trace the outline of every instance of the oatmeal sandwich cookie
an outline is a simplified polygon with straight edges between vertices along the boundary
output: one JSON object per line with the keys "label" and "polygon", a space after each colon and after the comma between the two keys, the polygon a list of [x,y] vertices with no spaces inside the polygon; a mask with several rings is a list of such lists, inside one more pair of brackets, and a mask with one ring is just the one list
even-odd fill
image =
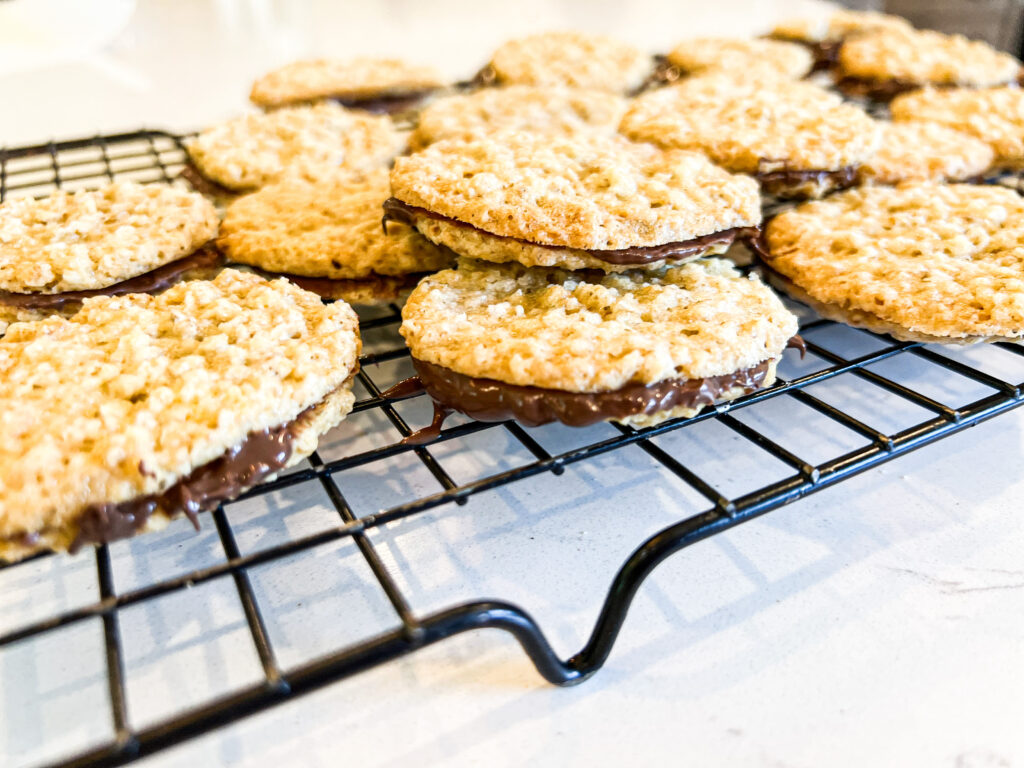
{"label": "oatmeal sandwich cookie", "polygon": [[768,34],[770,39],[799,43],[808,47],[815,59],[815,70],[828,69],[835,65],[840,47],[845,40],[858,36],[886,30],[909,31],[914,28],[902,17],[867,11],[838,10],[825,17],[793,19],[779,24]]}
{"label": "oatmeal sandwich cookie", "polygon": [[[438,414],[432,427],[412,437],[411,443],[435,436],[445,412],[453,409],[482,421],[516,420],[529,427],[556,421],[575,427],[609,420],[640,427],[695,414],[710,404],[730,400],[774,383],[777,361],[797,330],[797,320],[758,278],[742,276],[727,260],[707,259],[661,270],[608,275],[460,260],[459,269],[440,272],[422,281],[405,304],[401,332],[409,346],[420,385],[435,402]],[[413,388],[405,381],[399,388],[407,395]]]}
{"label": "oatmeal sandwich cookie", "polygon": [[838,88],[848,95],[886,101],[901,93],[928,86],[981,88],[1015,83],[1020,73],[1021,62],[981,41],[973,41],[961,35],[947,35],[932,31],[911,30],[882,32],[849,40],[840,48],[836,73]]}
{"label": "oatmeal sandwich cookie", "polygon": [[588,133],[614,134],[626,108],[626,99],[604,91],[560,87],[516,86],[502,86],[436,100],[419,115],[417,126],[409,140],[410,148],[415,152],[433,143],[446,139],[472,140],[486,137],[498,131],[518,130],[561,136],[572,136]]}
{"label": "oatmeal sandwich cookie", "polygon": [[0,342],[0,512],[0,560],[16,560],[43,549],[76,551],[81,546],[116,540],[161,527],[182,513],[192,518],[278,474],[314,451],[319,436],[340,421],[353,405],[351,386],[360,348],[356,316],[345,303],[324,305],[318,297],[281,280],[271,282],[254,275],[226,269],[215,280],[181,283],[158,296],[138,295],[89,299],[75,316],[15,324]]}
{"label": "oatmeal sandwich cookie", "polygon": [[899,96],[889,106],[894,121],[924,121],[941,125],[966,133],[988,144],[995,153],[994,166],[1002,169],[1019,170],[1024,168],[1024,90],[1016,87],[1002,87],[987,89],[925,89]]}
{"label": "oatmeal sandwich cookie", "polygon": [[786,198],[815,197],[855,184],[857,168],[871,156],[880,141],[879,130],[873,119],[859,107],[844,103],[839,96],[809,83],[759,74],[741,79],[724,73],[688,78],[677,84],[644,94],[633,101],[619,129],[633,140],[651,142],[659,146],[700,151],[728,171],[753,174],[767,193]]}
{"label": "oatmeal sandwich cookie", "polygon": [[348,110],[335,103],[327,102],[310,106],[288,107],[265,113],[248,114],[206,129],[186,144],[190,162],[182,174],[197,190],[219,198],[230,198],[238,194],[254,190],[288,176],[314,180],[339,169],[359,171],[387,165],[403,148],[405,140],[388,117]]}
{"label": "oatmeal sandwich cookie", "polygon": [[981,341],[1019,341],[1024,335],[1024,226],[1024,199],[1013,190],[994,186],[922,182],[890,187],[862,187],[783,212],[768,223],[761,246],[762,254],[779,287],[828,318],[907,341],[966,343]]}
{"label": "oatmeal sandwich cookie", "polygon": [[508,41],[496,50],[490,62],[476,77],[474,83],[484,85],[508,85],[561,86],[608,91],[621,94],[629,94],[639,89],[653,70],[653,58],[630,45],[606,36],[585,34],[577,32],[546,32]]}
{"label": "oatmeal sandwich cookie", "polygon": [[919,121],[896,122],[881,122],[882,140],[879,149],[860,169],[859,179],[862,183],[895,184],[906,181],[962,181],[980,178],[993,165],[994,153],[986,143],[968,134],[939,124]]}
{"label": "oatmeal sandwich cookie", "polygon": [[744,76],[751,71],[762,70],[794,79],[802,78],[810,72],[814,62],[808,47],[789,42],[765,39],[721,38],[695,38],[682,42],[665,56],[667,63],[675,67],[683,74],[700,74],[709,72],[724,71]]}
{"label": "oatmeal sandwich cookie", "polygon": [[72,193],[58,191],[45,198],[14,197],[0,204],[0,334],[13,321],[39,319],[53,313],[73,313],[91,296],[158,292],[183,279],[213,276],[223,259],[208,242],[217,234],[217,214],[212,204],[200,195],[169,185],[116,182],[99,189]]}
{"label": "oatmeal sandwich cookie", "polygon": [[516,261],[524,265],[619,272],[641,267],[654,268],[724,251],[736,238],[754,235],[762,217],[757,184],[749,177],[730,175],[699,154],[630,143],[620,137],[555,137],[524,133],[508,133],[474,141],[444,141],[432,145],[422,152],[398,159],[391,173],[392,198],[385,204],[385,217],[410,223],[431,241],[448,247],[459,255],[496,262]]}
{"label": "oatmeal sandwich cookie", "polygon": [[381,206],[390,193],[387,169],[378,169],[365,175],[335,174],[315,182],[290,180],[271,185],[231,203],[225,215],[217,245],[231,261],[281,276],[325,298],[340,299],[360,304],[395,301],[413,288],[423,275],[452,265],[452,252],[425,239],[409,226],[395,221],[384,231],[381,225]]}
{"label": "oatmeal sandwich cookie", "polygon": [[399,59],[371,58],[362,57],[345,60],[320,58],[291,62],[260,77],[252,86],[250,100],[258,106],[266,109],[329,100],[349,108],[378,113],[392,114],[416,108],[445,85],[438,71],[432,67],[416,65]]}

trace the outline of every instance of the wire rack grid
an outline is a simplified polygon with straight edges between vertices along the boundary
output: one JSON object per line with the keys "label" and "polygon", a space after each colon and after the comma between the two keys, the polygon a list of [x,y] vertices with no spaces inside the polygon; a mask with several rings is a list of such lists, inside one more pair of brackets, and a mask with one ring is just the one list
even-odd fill
{"label": "wire rack grid", "polygon": [[[512,634],[546,680],[559,685],[577,684],[596,672],[608,659],[634,595],[650,572],[673,553],[815,491],[1020,405],[1024,383],[1024,347],[1002,344],[953,349],[898,342],[817,319],[801,309],[807,359],[788,351],[776,385],[700,415],[641,430],[605,425],[593,430],[525,429],[514,423],[488,424],[456,419],[429,446],[402,446],[399,439],[430,420],[426,397],[393,403],[380,394],[409,371],[408,354],[397,332],[401,310],[394,306],[360,315],[364,344],[354,412],[306,463],[211,514],[217,557],[201,555],[169,574],[153,565],[178,537],[142,536],[148,562],[127,580],[107,545],[74,558],[46,555],[0,568],[0,685],[8,690],[14,662],[57,636],[97,623],[105,703],[88,735],[59,744],[36,744],[14,757],[24,763],[101,766],[126,764],[345,677],[470,630],[497,628]],[[567,659],[560,656],[532,616],[512,602],[482,597],[425,613],[415,609],[370,533],[407,518],[543,475],[554,476],[630,445],[700,499],[693,510],[637,541],[615,574],[585,645]],[[145,718],[129,711],[129,662],[138,654],[128,639],[135,609],[226,581],[232,585],[244,630],[242,639],[259,663],[257,678]],[[253,575],[262,568],[340,541],[353,542],[361,558],[356,577],[375,583],[387,601],[393,628],[379,632],[379,624],[357,625],[310,660],[285,660],[268,624],[266,595],[253,586]],[[56,188],[90,188],[112,179],[171,181],[185,161],[181,137],[155,130],[0,150],[0,196],[45,194]],[[242,505],[295,490],[320,496],[329,519],[254,546],[231,512]],[[728,443],[728,462],[746,450],[777,468],[773,477],[738,489],[694,457],[709,452],[708,429]],[[402,458],[430,478],[396,504],[393,496],[368,496],[350,479],[355,471]],[[501,434],[502,456],[473,473],[453,470],[459,445]],[[42,588],[68,591],[52,573],[74,563],[80,597],[3,603],[4,597]],[[17,709],[35,713],[46,686],[21,686]],[[829,430],[843,437],[821,442],[814,437]]]}

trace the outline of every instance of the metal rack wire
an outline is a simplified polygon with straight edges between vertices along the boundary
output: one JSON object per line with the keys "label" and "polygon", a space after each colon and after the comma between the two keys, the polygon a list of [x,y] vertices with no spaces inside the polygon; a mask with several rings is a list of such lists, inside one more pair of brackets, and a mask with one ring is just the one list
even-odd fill
{"label": "metal rack wire", "polygon": [[[118,592],[107,546],[95,550],[96,599],[12,627],[0,626],[0,653],[89,620],[101,620],[113,738],[62,760],[65,766],[117,766],[184,741],[307,692],[466,631],[494,627],[513,634],[545,680],[558,685],[576,684],[594,674],[607,660],[634,596],[649,573],[671,554],[817,490],[1021,405],[1024,382],[1014,382],[972,357],[853,331],[872,342],[870,351],[854,355],[817,340],[835,324],[810,317],[801,328],[816,367],[720,408],[644,430],[618,427],[613,435],[559,452],[548,451],[531,431],[514,424],[461,423],[445,429],[437,442],[424,446],[402,446],[396,438],[414,430],[395,403],[380,396],[391,382],[381,381],[376,364],[400,361],[408,355],[397,334],[400,312],[395,306],[362,321],[363,334],[375,336],[357,378],[365,394],[353,411],[381,413],[394,430],[384,445],[332,459],[315,453],[305,467],[249,492],[244,500],[303,484],[319,485],[338,515],[333,526],[252,552],[243,552],[224,507],[211,515],[225,557],[223,561]],[[518,605],[491,599],[472,600],[426,615],[416,614],[367,532],[451,502],[461,505],[480,493],[546,473],[561,475],[568,466],[626,446],[636,446],[706,500],[706,507],[642,541],[611,579],[609,591],[586,645],[567,660],[559,657],[536,622]],[[242,608],[246,627],[262,669],[262,679],[142,727],[134,727],[128,713],[122,611],[221,578],[231,578]],[[397,616],[397,628],[382,634],[371,631],[308,662],[286,668],[278,660],[250,574],[253,568],[341,539],[352,539]],[[180,138],[158,130],[132,132],[0,151],[0,196],[45,194],[55,188],[93,187],[110,179],[173,180],[185,160]],[[712,420],[786,466],[786,476],[747,493],[728,495],[657,438]],[[787,447],[738,414],[778,398],[793,400],[860,439],[859,447],[813,462],[801,455],[800,447]],[[401,454],[413,455],[440,486],[438,491],[370,514],[357,513],[345,496],[345,471]],[[469,482],[458,483],[434,452],[442,444],[488,430],[504,430],[531,459]],[[928,415],[898,430],[877,428],[814,391],[816,386],[849,376],[860,386],[914,406]],[[934,377],[961,377],[986,394],[954,406],[884,372],[886,363],[907,358],[928,366]],[[1024,347],[999,344],[985,349],[1018,366]],[[28,564],[0,566],[0,578]]]}

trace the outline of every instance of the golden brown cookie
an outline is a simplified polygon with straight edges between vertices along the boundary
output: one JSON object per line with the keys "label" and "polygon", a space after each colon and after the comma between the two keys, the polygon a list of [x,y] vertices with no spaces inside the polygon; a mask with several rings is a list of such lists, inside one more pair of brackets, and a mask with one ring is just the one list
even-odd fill
{"label": "golden brown cookie", "polygon": [[262,75],[252,86],[250,98],[253,103],[265,109],[328,100],[335,101],[346,107],[376,112],[391,113],[413,108],[429,95],[444,87],[445,83],[436,68],[413,64],[399,59],[360,57],[346,60],[321,58],[295,61]]}
{"label": "golden brown cookie", "polygon": [[881,122],[882,140],[879,149],[860,169],[860,179],[862,183],[895,184],[906,181],[961,181],[980,177],[990,168],[994,160],[994,153],[986,143],[967,134],[939,124],[917,121],[895,123]]}
{"label": "golden brown cookie", "polygon": [[977,88],[1015,83],[1020,72],[1020,62],[982,41],[973,41],[961,35],[945,35],[937,31],[892,31],[860,36],[845,42],[840,49],[836,74],[838,87],[849,95],[887,101],[901,93],[929,85],[970,87]]}
{"label": "golden brown cookie", "polygon": [[897,97],[889,106],[894,121],[927,121],[961,131],[987,143],[995,153],[995,167],[1009,169],[1024,169],[1024,91],[1014,86],[988,89],[924,89]]}
{"label": "golden brown cookie", "polygon": [[181,513],[193,516],[270,478],[315,450],[318,436],[337,423],[352,408],[351,379],[356,370],[360,344],[355,313],[342,302],[324,305],[318,297],[281,280],[273,281],[227,269],[214,280],[182,283],[157,296],[139,295],[91,299],[70,319],[59,317],[13,325],[0,341],[0,480],[0,559],[14,560],[42,549],[71,550],[157,528]]}
{"label": "golden brown cookie", "polygon": [[754,174],[766,192],[782,197],[815,197],[855,183],[857,168],[876,150],[880,137],[876,123],[858,106],[843,103],[839,96],[811,84],[756,72],[740,79],[724,72],[688,78],[675,85],[649,92],[634,100],[619,129],[633,140],[651,142],[663,147],[695,150],[707,154],[714,162],[731,171]]}
{"label": "golden brown cookie", "polygon": [[667,61],[685,74],[700,74],[708,72],[727,71],[742,75],[757,70],[765,70],[781,76],[798,79],[810,73],[814,62],[812,54],[807,47],[795,43],[765,39],[721,38],[694,38],[682,42],[666,55]]}
{"label": "golden brown cookie", "polygon": [[12,197],[0,205],[0,334],[9,322],[36,319],[55,312],[73,312],[91,295],[158,291],[188,277],[207,276],[220,267],[220,256],[204,247],[217,234],[217,213],[203,196],[170,185],[116,182],[94,190],[82,190],[71,194],[60,190],[44,198]]}
{"label": "golden brown cookie", "polygon": [[248,114],[206,129],[186,144],[190,161],[205,179],[235,193],[251,191],[289,176],[315,180],[337,170],[363,171],[387,165],[404,146],[404,138],[389,118],[345,109],[337,104],[328,102],[310,106],[288,107],[265,113]]}
{"label": "golden brown cookie", "polygon": [[760,199],[753,179],[728,174],[697,153],[660,150],[652,146],[633,144],[619,137],[550,137],[539,134],[507,133],[478,141],[442,141],[413,156],[399,158],[391,174],[392,198],[385,207],[389,216],[412,224],[429,239],[462,255],[496,262],[517,261],[525,265],[620,271],[641,267],[653,268],[721,251],[760,222]]}
{"label": "golden brown cookie", "polygon": [[651,72],[654,63],[650,56],[627,44],[606,36],[571,32],[548,32],[508,41],[493,54],[490,64],[481,74],[484,81],[504,85],[564,86],[628,94],[639,88]]}
{"label": "golden brown cookie", "polygon": [[365,175],[335,174],[315,182],[292,180],[273,184],[237,200],[227,209],[218,240],[218,246],[230,260],[287,277],[301,286],[326,298],[341,298],[354,303],[393,302],[405,288],[411,289],[423,274],[444,269],[452,264],[452,254],[422,237],[412,228],[395,221],[385,232],[381,223],[383,202],[391,195],[387,169],[378,169]]}
{"label": "golden brown cookie", "polygon": [[409,139],[410,149],[417,151],[435,142],[446,139],[481,139],[497,131],[519,130],[558,136],[569,136],[593,132],[613,134],[627,106],[624,99],[608,92],[560,87],[505,86],[479,90],[473,93],[456,95],[435,101],[419,115],[417,127]]}
{"label": "golden brown cookie", "polygon": [[890,187],[864,187],[839,193],[824,200],[803,204],[770,220],[763,240],[767,265],[788,282],[781,285],[825,316],[905,340],[956,343],[1021,339],[1024,335],[1024,226],[1024,199],[1014,191],[994,186],[923,182]]}
{"label": "golden brown cookie", "polygon": [[488,422],[513,418],[532,426],[558,420],[576,427],[607,420],[644,427],[671,418],[693,415],[712,402],[731,399],[773,382],[776,361],[797,329],[797,320],[756,277],[744,277],[725,260],[707,259],[661,270],[608,275],[461,260],[458,269],[440,272],[422,281],[404,305],[402,330],[423,385],[439,404]]}

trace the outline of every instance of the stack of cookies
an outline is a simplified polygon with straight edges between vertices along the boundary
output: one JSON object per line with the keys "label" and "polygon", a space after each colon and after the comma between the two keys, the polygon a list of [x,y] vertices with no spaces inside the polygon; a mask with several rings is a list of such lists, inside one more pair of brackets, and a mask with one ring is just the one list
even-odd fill
{"label": "stack of cookies", "polygon": [[[758,252],[769,282],[826,317],[905,340],[952,343],[1024,340],[1024,205],[1015,190],[974,183],[1024,165],[1024,92],[1017,88],[1020,62],[977,41],[915,30],[897,17],[843,11],[821,21],[781,24],[766,39],[686,39],[661,57],[604,36],[552,31],[508,42],[468,81],[449,85],[431,68],[394,59],[302,60],[265,74],[251,88],[255,112],[208,128],[187,142],[189,160],[178,185],[113,183],[99,190],[6,201],[0,214],[0,560],[119,539],[216,506],[296,464],[351,410],[360,348],[357,318],[348,305],[405,302],[401,329],[418,376],[385,395],[397,398],[425,389],[435,404],[435,422],[410,440],[430,440],[452,409],[483,421],[651,426],[772,385],[784,349],[800,345],[796,319],[766,283],[722,257],[737,242]],[[765,223],[764,204],[798,200]],[[874,119],[880,99],[893,120]]]}

